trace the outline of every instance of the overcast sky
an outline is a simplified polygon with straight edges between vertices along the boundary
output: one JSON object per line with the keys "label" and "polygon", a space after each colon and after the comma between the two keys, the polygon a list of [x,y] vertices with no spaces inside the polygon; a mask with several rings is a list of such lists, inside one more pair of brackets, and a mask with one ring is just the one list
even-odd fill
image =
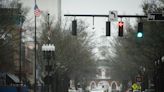
{"label": "overcast sky", "polygon": [[140,13],[141,12],[141,8],[142,0],[63,0],[62,3],[62,8],[63,12],[78,13],[101,13],[103,14],[108,13],[109,10],[117,10],[119,14],[123,13],[132,14]]}
{"label": "overcast sky", "polygon": [[[113,10],[117,10],[118,12],[118,14],[139,14],[143,11],[141,9],[141,5],[143,1],[144,0],[62,0],[62,13],[73,13],[92,14],[108,14],[108,11]],[[54,12],[53,10],[55,1],[53,0],[36,0],[38,5],[41,10],[48,11],[53,14],[54,14]],[[34,6],[34,0],[20,0],[23,2],[24,6],[29,6],[32,10]]]}

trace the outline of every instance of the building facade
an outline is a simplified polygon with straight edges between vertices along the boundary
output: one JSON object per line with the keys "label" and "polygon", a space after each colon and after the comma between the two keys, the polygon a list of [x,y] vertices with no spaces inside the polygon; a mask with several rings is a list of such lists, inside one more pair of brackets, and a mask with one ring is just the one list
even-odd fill
{"label": "building facade", "polygon": [[61,22],[61,0],[54,0],[55,2],[54,8],[55,14],[55,18],[56,16],[55,20],[56,18],[58,22]]}

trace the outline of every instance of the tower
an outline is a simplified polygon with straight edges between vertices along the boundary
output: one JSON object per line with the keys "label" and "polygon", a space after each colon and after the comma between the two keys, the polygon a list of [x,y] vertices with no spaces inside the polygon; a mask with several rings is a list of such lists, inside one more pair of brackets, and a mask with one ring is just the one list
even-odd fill
{"label": "tower", "polygon": [[58,14],[58,21],[61,22],[61,0],[57,0],[58,6],[57,4]]}
{"label": "tower", "polygon": [[61,0],[54,0],[55,2],[54,6],[55,16],[55,20],[60,23],[61,21]]}

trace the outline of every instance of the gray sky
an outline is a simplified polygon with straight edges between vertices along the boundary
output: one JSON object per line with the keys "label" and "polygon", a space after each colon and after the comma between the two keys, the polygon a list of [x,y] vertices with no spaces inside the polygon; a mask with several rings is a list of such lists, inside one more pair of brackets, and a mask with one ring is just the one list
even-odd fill
{"label": "gray sky", "polygon": [[62,0],[62,4],[63,12],[78,13],[101,13],[103,14],[108,13],[109,10],[117,10],[119,14],[123,13],[134,14],[139,13],[141,12],[141,8],[140,7],[142,3],[142,0]]}
{"label": "gray sky", "polygon": [[[62,0],[62,11],[63,15],[65,13],[72,13],[93,14],[91,13],[96,14],[108,14],[108,11],[111,10],[117,10],[118,12],[118,14],[137,14],[141,13],[142,9],[141,11],[141,5],[143,0]],[[53,14],[54,14],[53,8],[54,6],[55,1],[53,0],[36,0],[38,5],[38,6],[41,10],[48,11]],[[34,0],[20,0],[23,2],[24,6],[27,6],[31,8],[31,10],[33,9],[34,5]]]}
{"label": "gray sky", "polygon": [[[48,11],[53,14],[54,14],[53,7],[54,6],[53,3],[55,3],[54,0],[37,0],[35,1],[37,1],[37,4],[40,10],[44,11]],[[21,0],[21,1],[23,4],[25,6],[30,8],[30,14],[33,13],[34,6],[34,2],[35,0]]]}

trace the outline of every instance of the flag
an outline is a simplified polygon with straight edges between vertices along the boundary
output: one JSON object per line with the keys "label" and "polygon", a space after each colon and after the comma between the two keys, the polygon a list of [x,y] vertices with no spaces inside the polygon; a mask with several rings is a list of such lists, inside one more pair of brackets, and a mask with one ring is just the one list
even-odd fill
{"label": "flag", "polygon": [[34,11],[34,15],[37,17],[39,17],[41,13],[41,12],[37,5],[35,3]]}

